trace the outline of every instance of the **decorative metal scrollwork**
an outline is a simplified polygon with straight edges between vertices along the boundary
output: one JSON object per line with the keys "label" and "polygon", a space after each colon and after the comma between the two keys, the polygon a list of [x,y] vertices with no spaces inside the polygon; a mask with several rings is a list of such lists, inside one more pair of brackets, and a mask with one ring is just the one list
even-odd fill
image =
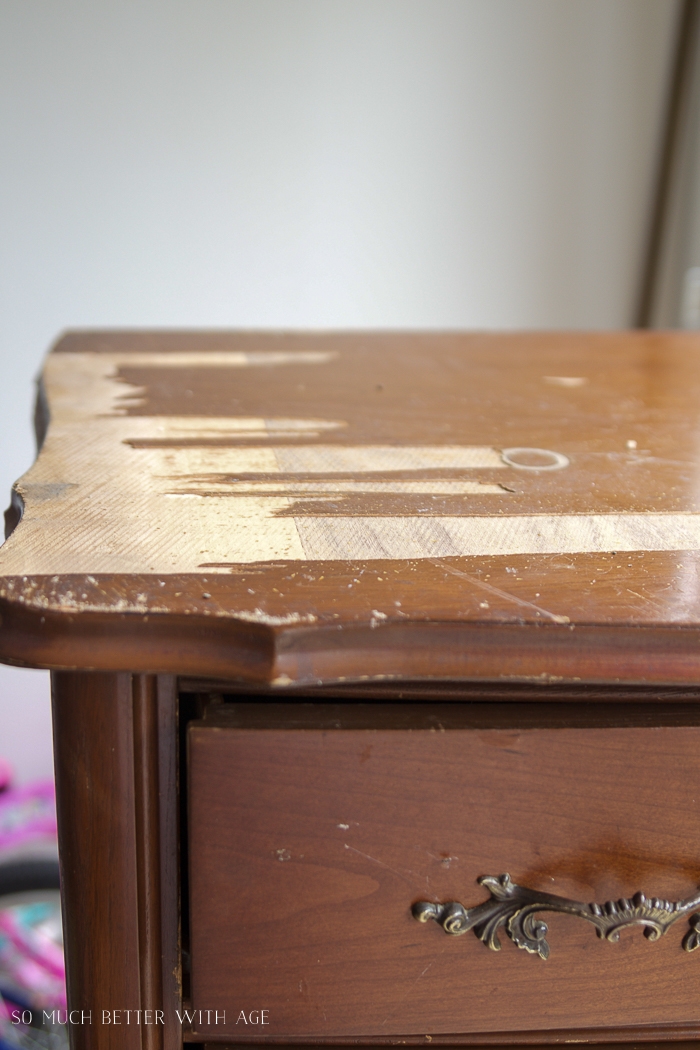
{"label": "decorative metal scrollwork", "polygon": [[691,914],[700,911],[700,892],[691,898],[676,902],[646,897],[640,892],[630,899],[588,904],[518,886],[507,873],[499,876],[482,876],[477,882],[489,889],[490,899],[467,910],[460,902],[437,903],[421,901],[413,905],[412,914],[420,922],[435,921],[450,935],[460,935],[470,930],[491,950],[500,950],[498,931],[502,927],[517,946],[546,960],[551,952],[546,937],[548,927],[536,914],[545,911],[558,912],[578,916],[593,924],[599,937],[609,941],[618,941],[621,930],[635,926],[643,926],[645,936],[652,941],[658,940],[679,919],[690,915],[689,926],[682,943],[683,950],[691,952],[700,946],[700,914]]}

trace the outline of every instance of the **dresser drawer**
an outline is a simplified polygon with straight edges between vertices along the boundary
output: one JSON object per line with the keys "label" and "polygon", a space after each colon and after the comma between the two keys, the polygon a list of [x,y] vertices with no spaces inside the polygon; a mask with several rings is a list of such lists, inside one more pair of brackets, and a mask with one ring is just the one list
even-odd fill
{"label": "dresser drawer", "polygon": [[[626,713],[613,717],[605,706],[589,705],[593,714],[555,712],[494,705],[319,706],[223,704],[188,730],[190,936],[192,1008],[219,1022],[194,1027],[207,1040],[296,1039],[333,1040],[455,1036],[515,1039],[515,1033],[611,1030],[700,1030],[700,952],[692,952],[692,902],[669,927],[669,904],[694,898],[700,878],[700,727],[689,723],[694,717]],[[460,936],[447,933],[451,923],[475,927]],[[493,905],[473,915],[471,908],[493,898]],[[448,902],[461,902],[465,911],[443,909]],[[491,884],[479,878],[510,875]]]}

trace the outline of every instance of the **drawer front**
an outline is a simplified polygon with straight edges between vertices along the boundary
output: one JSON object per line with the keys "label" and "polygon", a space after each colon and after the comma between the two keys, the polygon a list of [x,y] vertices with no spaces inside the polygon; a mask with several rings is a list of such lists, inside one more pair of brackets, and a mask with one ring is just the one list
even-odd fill
{"label": "drawer front", "polygon": [[454,937],[434,921],[416,922],[413,906],[458,901],[469,909],[490,897],[479,877],[507,874],[541,902],[543,894],[602,904],[639,892],[673,902],[693,897],[700,881],[700,731],[699,727],[409,730],[215,728],[199,723],[189,728],[190,930],[193,1008],[203,1012],[194,1028],[208,1038],[248,1041],[256,1037],[333,1039],[491,1033],[700,1023],[700,953],[684,950],[689,915],[682,916],[656,941],[644,936],[640,926],[622,930],[618,941],[602,939],[578,910],[537,914],[547,925],[548,959],[518,948],[501,926],[497,952],[469,932]]}

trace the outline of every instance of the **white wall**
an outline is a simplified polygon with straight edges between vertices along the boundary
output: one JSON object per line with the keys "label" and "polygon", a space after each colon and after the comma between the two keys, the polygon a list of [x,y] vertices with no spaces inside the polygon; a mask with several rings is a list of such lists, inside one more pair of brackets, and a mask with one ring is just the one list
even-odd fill
{"label": "white wall", "polygon": [[[46,345],[65,327],[90,325],[487,327],[624,326],[632,320],[677,0],[81,0],[0,0],[0,495],[30,462],[30,384]],[[22,702],[17,677],[0,677],[0,753],[3,711]]]}

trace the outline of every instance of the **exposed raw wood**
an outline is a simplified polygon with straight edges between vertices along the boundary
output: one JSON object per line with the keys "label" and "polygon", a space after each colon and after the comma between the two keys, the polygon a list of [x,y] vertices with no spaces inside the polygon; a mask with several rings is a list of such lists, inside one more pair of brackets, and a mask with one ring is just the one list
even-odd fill
{"label": "exposed raw wood", "polygon": [[[80,333],[65,338],[47,360],[43,381],[51,423],[38,461],[19,483],[11,525],[23,514],[0,554],[0,657],[56,667],[86,666],[74,634],[89,642],[93,668],[239,676],[255,682],[336,681],[379,674],[360,631],[380,631],[387,676],[469,677],[532,676],[659,682],[697,680],[700,666],[671,673],[652,656],[656,644],[639,629],[700,629],[700,441],[696,422],[700,388],[700,337],[690,333],[486,334]],[[585,666],[570,652],[574,639],[544,640],[540,627],[608,632],[610,654],[635,649],[633,657]],[[487,631],[505,623],[518,629],[487,643],[500,651],[494,664],[475,658]],[[210,637],[197,667],[186,650],[202,632]],[[438,626],[427,662],[415,631]],[[465,644],[444,649],[453,628]],[[700,651],[694,636],[679,644]]]}

